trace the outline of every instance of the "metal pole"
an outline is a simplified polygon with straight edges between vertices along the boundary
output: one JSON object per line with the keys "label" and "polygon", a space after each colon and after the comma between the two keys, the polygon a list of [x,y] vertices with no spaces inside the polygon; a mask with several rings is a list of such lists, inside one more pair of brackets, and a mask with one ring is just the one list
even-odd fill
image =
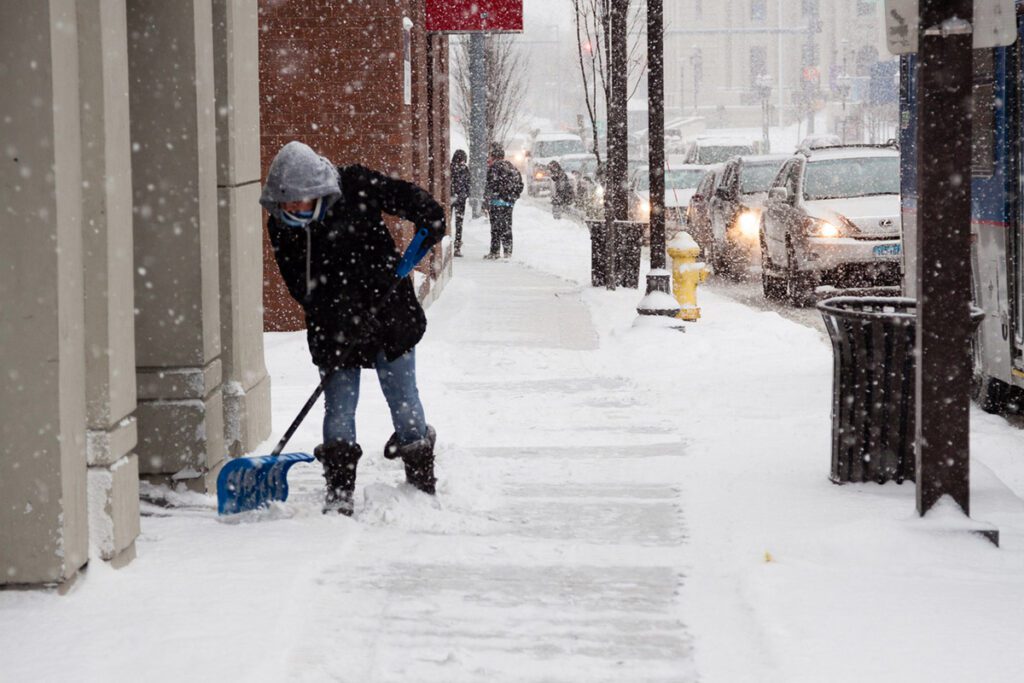
{"label": "metal pole", "polygon": [[625,220],[627,216],[627,202],[626,179],[628,144],[627,98],[628,82],[628,70],[627,21],[629,0],[611,0],[609,16],[609,60],[610,95],[608,104],[607,163],[604,180],[605,193],[604,200],[606,233],[608,288],[615,289],[617,279],[615,258],[618,250],[615,229],[615,220]]}
{"label": "metal pole", "polygon": [[[664,61],[663,38],[663,0],[647,0],[648,97],[649,183],[650,221],[650,270],[662,270],[666,267],[665,248],[665,175],[664,126]],[[669,291],[669,275],[648,276],[647,290]]]}
{"label": "metal pole", "polygon": [[971,325],[969,311],[971,279],[970,259],[971,155],[962,151],[971,149],[972,57],[973,0],[921,0],[920,9],[918,96],[918,175],[920,188],[918,204],[917,308],[916,439],[917,511],[923,516],[943,495],[947,494],[969,515],[969,389],[972,377],[970,353]]}
{"label": "metal pole", "polygon": [[485,43],[486,36],[481,33],[473,33],[470,37],[470,82],[471,89],[470,164],[471,186],[470,198],[473,216],[479,218],[485,188],[486,176],[487,146],[488,146],[486,121],[487,113],[487,63]]}

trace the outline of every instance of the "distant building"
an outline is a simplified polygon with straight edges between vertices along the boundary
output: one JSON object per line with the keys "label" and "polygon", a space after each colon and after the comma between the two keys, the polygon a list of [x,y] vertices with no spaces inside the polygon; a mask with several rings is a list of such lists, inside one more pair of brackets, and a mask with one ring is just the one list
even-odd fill
{"label": "distant building", "polygon": [[[448,36],[424,31],[424,0],[361,0],[354,2],[324,2],[320,0],[260,0],[260,99],[262,176],[281,145],[298,138],[338,164],[360,163],[419,184],[447,206],[449,150]],[[301,310],[287,293],[265,236],[264,241],[264,319],[267,330],[293,330],[305,327]],[[424,300],[437,296],[450,273],[452,252],[439,247],[420,265],[419,292]],[[390,226],[399,242],[410,239],[413,227],[400,228],[397,220]]]}
{"label": "distant building", "polygon": [[[847,105],[847,116],[863,118],[857,105],[868,100],[868,81],[877,62],[891,60],[885,49],[882,0],[738,0],[734,2],[713,2],[709,0],[681,0],[665,4],[666,105],[671,115],[698,114],[705,118],[707,127],[759,127],[762,119],[760,86],[767,89],[773,125],[806,119],[809,110],[826,111],[829,130],[816,132],[842,132],[843,102]],[[848,137],[857,137],[862,132],[859,128]]]}

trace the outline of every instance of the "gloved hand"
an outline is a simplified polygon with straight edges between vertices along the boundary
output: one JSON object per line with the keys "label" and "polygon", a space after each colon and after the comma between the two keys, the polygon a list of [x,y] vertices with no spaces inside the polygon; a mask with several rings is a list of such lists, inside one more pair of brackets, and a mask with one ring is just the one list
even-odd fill
{"label": "gloved hand", "polygon": [[353,316],[354,336],[359,342],[364,342],[372,340],[378,337],[382,329],[382,325],[379,321],[377,314],[360,313]]}

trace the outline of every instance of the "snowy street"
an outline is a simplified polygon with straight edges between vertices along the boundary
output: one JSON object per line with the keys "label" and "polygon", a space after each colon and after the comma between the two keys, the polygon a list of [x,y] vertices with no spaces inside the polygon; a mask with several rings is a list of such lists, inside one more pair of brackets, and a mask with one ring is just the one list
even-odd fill
{"label": "snowy street", "polygon": [[[428,311],[429,331],[417,350],[421,395],[438,441],[438,495],[435,501],[402,485],[401,465],[380,455],[392,426],[374,376],[366,373],[357,429],[365,454],[358,471],[355,518],[320,515],[320,465],[294,467],[290,500],[267,511],[220,521],[214,497],[147,489],[173,506],[145,504],[137,560],[120,571],[96,561],[67,594],[0,592],[3,680],[443,681],[1014,681],[1024,672],[1024,460],[1024,432],[974,411],[973,517],[999,526],[1003,547],[942,526],[941,511],[922,521],[915,517],[912,484],[833,486],[828,480],[832,351],[822,332],[702,289],[703,318],[684,333],[631,328],[640,291],[589,288],[589,240],[583,227],[524,204],[516,208],[514,259],[486,262],[487,222],[467,222],[465,251],[443,296]],[[274,443],[318,380],[302,333],[271,333],[265,339],[273,389]],[[288,449],[310,451],[319,441],[322,410],[315,408]],[[34,643],[60,642],[44,661],[35,656]],[[115,659],[102,653],[114,643],[130,654]]]}

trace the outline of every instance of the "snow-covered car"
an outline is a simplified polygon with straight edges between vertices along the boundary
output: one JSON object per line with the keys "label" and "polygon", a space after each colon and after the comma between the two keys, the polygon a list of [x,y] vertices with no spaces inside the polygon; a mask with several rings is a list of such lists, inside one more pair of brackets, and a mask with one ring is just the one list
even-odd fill
{"label": "snow-covered car", "polygon": [[816,286],[856,287],[899,284],[901,276],[901,228],[899,150],[891,146],[851,145],[804,152],[791,158],[783,165],[771,187],[763,210],[760,231],[763,288],[766,298],[787,298],[797,305],[807,304]]}
{"label": "snow-covered car", "polygon": [[787,155],[752,155],[736,157],[726,162],[721,173],[721,178],[710,200],[711,235],[710,248],[705,257],[712,265],[716,274],[726,274],[739,275],[746,272],[749,266],[757,261],[759,231],[762,208],[769,189]]}
{"label": "snow-covered car", "polygon": [[687,145],[684,160],[685,164],[708,165],[722,163],[736,156],[751,155],[756,153],[755,145],[749,140],[737,138],[714,136],[699,136]]}
{"label": "snow-covered car", "polygon": [[710,203],[719,182],[724,165],[719,164],[704,167],[704,173],[690,199],[686,213],[686,220],[687,230],[700,246],[705,259],[710,255],[712,238],[711,223]]}
{"label": "snow-covered car", "polygon": [[[704,176],[707,168],[702,166],[686,165],[665,170],[665,219],[666,233],[670,237],[685,227],[687,210],[691,199],[699,183]],[[647,222],[650,217],[650,171],[645,167],[636,171],[631,185],[630,214],[632,219]]]}
{"label": "snow-covered car", "polygon": [[842,146],[842,140],[837,134],[813,134],[804,137],[797,147],[797,151],[804,149],[812,150],[838,146]]}
{"label": "snow-covered car", "polygon": [[566,155],[586,153],[582,139],[579,135],[568,133],[540,133],[535,138],[528,156],[528,174],[527,189],[529,196],[536,196],[542,191],[550,191],[550,182],[548,164],[552,161],[559,160]]}

